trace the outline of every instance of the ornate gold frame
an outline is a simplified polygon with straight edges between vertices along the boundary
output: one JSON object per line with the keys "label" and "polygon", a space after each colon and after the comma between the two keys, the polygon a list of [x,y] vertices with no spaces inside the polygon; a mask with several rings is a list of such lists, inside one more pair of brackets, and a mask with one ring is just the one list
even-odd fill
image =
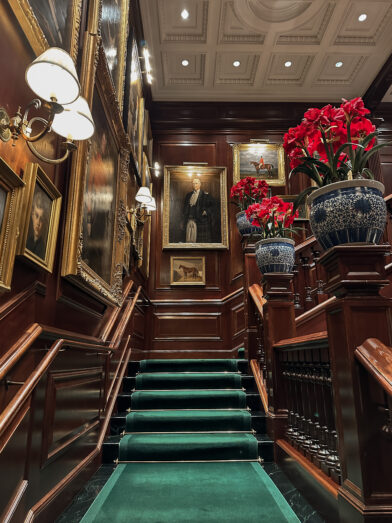
{"label": "ornate gold frame", "polygon": [[[173,286],[206,286],[205,267],[205,256],[192,257],[186,256],[170,256],[170,285]],[[186,261],[197,260],[202,260],[202,281],[192,282],[174,282],[174,263],[175,259],[188,260]]]}
{"label": "ornate gold frame", "polygon": [[[116,214],[114,222],[113,249],[111,277],[111,282],[106,282],[83,261],[81,256],[83,244],[82,229],[84,190],[91,141],[85,142],[80,142],[78,150],[73,157],[66,218],[61,275],[69,279],[100,300],[112,304],[121,304],[122,298],[122,276],[124,243],[126,223],[126,186],[129,174],[130,143],[123,127],[118,105],[103,49],[101,44],[97,47],[97,35],[88,35],[82,64],[82,87],[86,97],[91,105],[93,94],[95,70],[96,64],[96,86],[103,106],[105,110],[108,127],[111,131],[118,148],[118,169],[116,199]],[[94,21],[90,12],[90,24]]]}
{"label": "ornate gold frame", "polygon": [[[187,165],[185,166],[165,166],[164,171],[164,188],[163,211],[163,248],[168,249],[229,249],[228,230],[227,197],[227,176],[226,167],[208,166],[197,166]],[[189,181],[189,177],[196,171],[201,175],[220,175],[220,198],[221,220],[221,243],[186,243],[182,242],[174,243],[169,243],[170,215],[170,178],[171,174],[183,174]]]}
{"label": "ornate gold frame", "polygon": [[0,188],[7,193],[4,209],[3,217],[0,226],[0,293],[10,290],[16,249],[19,230],[19,225],[18,223],[24,183],[4,160],[0,158]]}
{"label": "ornate gold frame", "polygon": [[[121,0],[121,18],[120,37],[118,53],[118,66],[119,74],[117,80],[110,75],[114,86],[120,109],[121,112],[123,108],[125,79],[126,58],[128,31],[128,17],[130,0]],[[95,0],[99,5],[102,4],[102,0]]]}
{"label": "ornate gold frame", "polygon": [[[286,183],[285,172],[284,153],[283,146],[279,144],[275,144],[253,143],[251,144],[233,144],[233,183],[236,183],[246,176],[251,176],[259,179],[263,179],[271,186],[284,186]],[[240,168],[240,155],[241,151],[248,150],[255,148],[261,148],[261,147],[265,149],[276,150],[278,159],[278,179],[269,179],[267,175],[263,176],[257,175],[255,170],[254,174],[247,174],[241,177]]]}
{"label": "ornate gold frame", "polygon": [[[20,227],[20,235],[18,239],[17,254],[22,256],[33,262],[49,272],[52,272],[54,260],[60,215],[62,198],[61,194],[42,169],[38,163],[28,163],[24,175],[24,179],[26,186],[23,192],[23,200],[21,208]],[[51,212],[49,221],[46,252],[44,259],[33,253],[26,247],[35,187],[37,183],[50,198],[52,202]]]}
{"label": "ornate gold frame", "polygon": [[[7,0],[14,13],[32,49],[37,56],[44,52],[49,46],[49,44],[41,27],[28,0]],[[69,52],[75,62],[78,54],[78,41],[81,19],[82,0],[72,0],[72,18],[71,41],[71,49],[65,49]]]}

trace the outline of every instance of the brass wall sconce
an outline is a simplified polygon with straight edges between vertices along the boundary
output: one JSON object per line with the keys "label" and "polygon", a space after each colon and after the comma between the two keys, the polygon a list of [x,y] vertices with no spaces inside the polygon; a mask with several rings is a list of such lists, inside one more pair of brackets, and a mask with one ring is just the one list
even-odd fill
{"label": "brass wall sconce", "polygon": [[156,177],[159,177],[161,169],[160,164],[157,162],[155,162],[153,167],[151,167],[149,166],[148,168],[153,171]]}
{"label": "brass wall sconce", "polygon": [[[27,106],[23,116],[20,107],[11,119],[6,110],[0,107],[0,139],[4,142],[12,141],[14,146],[19,137],[23,138],[34,155],[44,162],[58,164],[64,161],[77,147],[72,140],[84,140],[90,138],[94,132],[94,122],[87,101],[80,94],[80,85],[74,63],[70,55],[62,49],[54,47],[48,49],[33,61],[27,68],[25,77],[27,83],[34,93],[40,97],[43,101],[38,98],[33,99]],[[65,154],[60,158],[56,159],[47,158],[37,151],[33,144],[52,131],[67,139],[63,144],[66,150]],[[46,119],[40,116],[35,116],[29,119],[29,113],[31,109],[37,110],[41,108],[47,110],[49,114]],[[33,136],[33,126],[40,123],[40,130]]]}
{"label": "brass wall sconce", "polygon": [[133,215],[136,219],[137,223],[142,224],[146,223],[151,216],[151,212],[156,210],[156,205],[155,198],[151,194],[149,187],[140,187],[135,197],[137,204],[135,208],[127,209],[127,216],[130,223]]}

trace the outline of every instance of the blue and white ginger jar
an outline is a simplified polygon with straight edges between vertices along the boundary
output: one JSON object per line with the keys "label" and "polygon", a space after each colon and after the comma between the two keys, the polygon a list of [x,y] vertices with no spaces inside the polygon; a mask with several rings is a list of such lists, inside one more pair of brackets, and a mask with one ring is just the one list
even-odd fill
{"label": "blue and white ginger jar", "polygon": [[253,226],[249,221],[246,216],[245,211],[242,211],[236,214],[236,221],[238,229],[241,235],[252,234],[260,234],[261,232],[261,228],[257,226]]}
{"label": "blue and white ginger jar", "polygon": [[351,243],[377,244],[380,240],[384,230],[387,216],[386,205],[383,197],[384,187],[382,183],[374,180],[358,180],[354,179],[334,183],[316,190],[309,196],[308,201],[310,208],[310,223],[313,234],[325,250],[337,245]]}
{"label": "blue and white ginger jar", "polygon": [[295,241],[287,238],[268,238],[256,242],[255,246],[256,262],[262,274],[274,272],[287,273],[291,273],[294,265],[295,255],[294,249]]}

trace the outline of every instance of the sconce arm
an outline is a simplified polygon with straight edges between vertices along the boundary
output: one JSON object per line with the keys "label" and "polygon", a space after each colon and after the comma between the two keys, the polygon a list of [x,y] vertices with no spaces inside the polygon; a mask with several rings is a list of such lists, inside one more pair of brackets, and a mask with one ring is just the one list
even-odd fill
{"label": "sconce arm", "polygon": [[69,154],[77,149],[77,147],[72,141],[68,140],[61,145],[65,145],[66,149],[65,153],[61,158],[57,159],[53,159],[47,158],[37,151],[32,143],[28,141],[27,144],[32,153],[41,160],[48,163],[53,164],[59,164],[61,163],[68,158]]}
{"label": "sconce arm", "polygon": [[[49,103],[43,103],[38,99],[33,99],[27,106],[22,120],[21,117],[20,110],[18,110],[17,115],[12,119],[11,130],[13,133],[15,131],[23,137],[26,142],[34,142],[39,140],[49,132],[55,116],[63,111],[63,107],[59,104],[53,101]],[[43,107],[49,111],[49,116],[48,121],[41,117],[33,117],[29,122],[28,117],[30,109],[33,108],[37,110]],[[31,136],[26,132],[27,128],[30,128],[35,121],[39,121],[44,124],[44,128],[40,132],[33,136]]]}

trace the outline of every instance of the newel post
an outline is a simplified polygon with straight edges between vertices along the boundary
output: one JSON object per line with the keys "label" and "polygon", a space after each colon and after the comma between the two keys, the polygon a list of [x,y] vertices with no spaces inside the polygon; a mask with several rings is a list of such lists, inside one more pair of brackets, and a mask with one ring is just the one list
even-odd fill
{"label": "newel post", "polygon": [[[387,245],[375,245],[367,246],[343,245],[332,248],[319,259],[326,272],[326,292],[335,295],[337,299],[326,308],[327,323],[336,424],[339,440],[339,450],[342,473],[342,485],[339,490],[338,499],[340,521],[349,523],[385,521],[392,517],[392,492],[388,492],[388,482],[386,472],[386,461],[391,459],[383,455],[379,438],[383,437],[380,431],[370,425],[364,407],[365,403],[361,389],[360,374],[354,355],[355,349],[371,336],[390,346],[391,310],[390,302],[379,295],[379,290],[390,282],[384,276],[385,256],[391,248]],[[366,394],[372,394],[369,389]]]}
{"label": "newel post", "polygon": [[283,437],[287,420],[287,407],[284,403],[284,386],[278,366],[279,362],[274,352],[273,345],[283,339],[295,337],[296,333],[295,326],[295,319],[292,288],[293,274],[273,273],[265,273],[263,279],[263,286],[264,298],[267,300],[263,307],[264,325],[264,346],[266,362],[268,402],[269,406],[267,421],[267,430],[270,437],[275,441]]}

